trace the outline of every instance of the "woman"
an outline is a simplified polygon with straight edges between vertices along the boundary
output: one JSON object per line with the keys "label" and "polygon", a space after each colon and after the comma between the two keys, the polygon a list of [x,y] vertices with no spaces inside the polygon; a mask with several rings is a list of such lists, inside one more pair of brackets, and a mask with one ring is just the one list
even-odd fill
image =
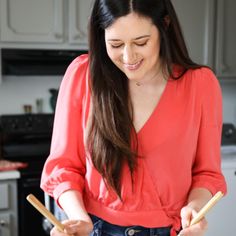
{"label": "woman", "polygon": [[199,209],[218,191],[226,192],[226,185],[220,169],[220,146],[222,119],[221,94],[218,82],[211,70],[195,63],[189,58],[178,21],[170,0],[95,0],[90,20],[90,53],[76,58],[69,67],[61,85],[57,104],[53,135],[50,155],[43,170],[41,188],[53,197],[67,214],[69,219],[64,222],[66,232],[60,232],[54,228],[51,232],[52,236],[77,235],[112,235],[116,236],[131,235],[151,235],[172,236],[176,235],[203,236],[207,227],[206,218],[190,228],[189,222]]}

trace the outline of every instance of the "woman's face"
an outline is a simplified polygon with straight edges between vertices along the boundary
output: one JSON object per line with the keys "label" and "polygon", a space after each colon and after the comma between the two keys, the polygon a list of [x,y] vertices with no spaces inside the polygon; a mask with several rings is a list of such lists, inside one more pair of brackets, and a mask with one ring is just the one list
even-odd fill
{"label": "woman's face", "polygon": [[159,32],[157,28],[152,22],[149,18],[142,17],[134,13],[131,13],[126,16],[118,18],[112,25],[105,29],[105,39],[106,47],[108,55],[114,64],[122,71],[123,71],[130,80],[139,81],[143,81],[148,80],[152,77],[155,76],[160,69],[160,59],[159,55],[160,49],[160,39]]}

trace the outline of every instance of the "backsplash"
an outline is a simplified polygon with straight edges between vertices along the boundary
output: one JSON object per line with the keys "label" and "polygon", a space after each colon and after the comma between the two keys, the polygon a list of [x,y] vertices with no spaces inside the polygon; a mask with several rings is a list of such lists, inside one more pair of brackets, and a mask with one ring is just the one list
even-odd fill
{"label": "backsplash", "polygon": [[[50,96],[49,89],[52,88],[59,88],[60,83],[63,77],[59,76],[23,76],[19,77],[15,76],[9,76],[3,79],[2,84],[0,84],[0,114],[15,114],[24,112],[23,105],[31,105],[33,113],[36,113],[36,99],[43,99],[43,112],[47,113],[51,113],[52,111],[49,100],[51,95]],[[234,123],[236,126],[236,82],[229,82],[222,80],[220,81],[223,95],[223,114],[224,122]]]}
{"label": "backsplash", "polygon": [[45,113],[52,113],[53,111],[50,105],[49,99],[51,95],[49,91],[50,88],[54,88],[58,89],[62,78],[61,76],[19,76],[21,77],[13,76],[2,77],[3,82],[0,85],[0,114],[18,114],[24,112],[23,105],[32,105],[32,113],[37,113],[36,104],[36,100],[38,99],[42,100],[42,111]]}

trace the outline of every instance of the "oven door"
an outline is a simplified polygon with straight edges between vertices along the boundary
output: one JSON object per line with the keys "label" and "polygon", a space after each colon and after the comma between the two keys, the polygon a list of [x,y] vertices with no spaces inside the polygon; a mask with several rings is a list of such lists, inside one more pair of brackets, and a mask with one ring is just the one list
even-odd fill
{"label": "oven door", "polygon": [[29,176],[27,177],[25,176],[18,180],[18,203],[19,209],[18,207],[19,221],[19,236],[48,236],[48,235],[43,229],[42,224],[43,220],[43,216],[26,200],[27,195],[33,193],[43,204],[44,200],[44,195],[43,191],[39,188],[40,182],[40,176]]}

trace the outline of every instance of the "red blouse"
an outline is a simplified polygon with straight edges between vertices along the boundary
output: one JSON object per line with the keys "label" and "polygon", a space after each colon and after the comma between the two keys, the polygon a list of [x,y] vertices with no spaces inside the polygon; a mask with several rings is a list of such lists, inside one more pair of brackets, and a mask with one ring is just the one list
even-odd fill
{"label": "red blouse", "polygon": [[226,192],[226,183],[221,171],[221,157],[220,152],[222,121],[222,97],[218,81],[210,69],[205,68],[190,70],[179,80],[169,80],[158,104],[150,117],[142,128],[137,134],[139,149],[138,167],[134,175],[134,189],[132,185],[128,167],[124,167],[122,175],[122,186],[121,193],[123,202],[112,191],[107,189],[102,177],[93,166],[89,153],[85,150],[85,128],[90,106],[90,93],[88,82],[90,78],[88,66],[88,55],[82,55],[74,60],[68,68],[61,85],[58,97],[50,155],[46,161],[42,175],[41,185],[42,189],[57,200],[64,191],[71,189],[80,191],[84,197],[84,201],[87,211],[111,223],[123,226],[136,225],[147,227],[162,227],[172,225],[172,236],[177,235],[174,231],[180,228],[180,210],[186,203],[189,191],[195,187],[207,188],[213,195],[218,191]]}

